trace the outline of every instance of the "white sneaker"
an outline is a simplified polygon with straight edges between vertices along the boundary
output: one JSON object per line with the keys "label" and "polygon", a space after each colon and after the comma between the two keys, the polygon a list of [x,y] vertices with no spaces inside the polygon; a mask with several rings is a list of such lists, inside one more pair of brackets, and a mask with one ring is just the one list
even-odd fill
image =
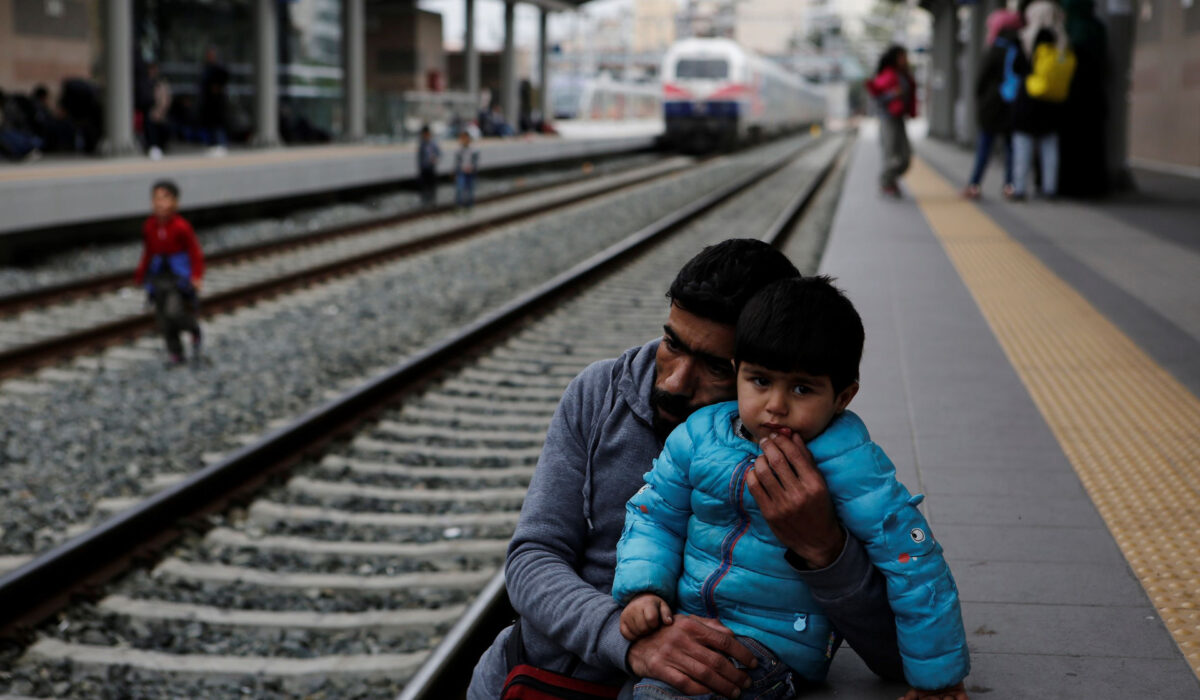
{"label": "white sneaker", "polygon": [[157,161],[162,159],[164,155],[162,149],[156,146],[154,146],[149,149],[148,153],[148,157],[152,160]]}
{"label": "white sneaker", "polygon": [[227,155],[227,150],[225,146],[217,145],[209,148],[207,152],[208,156],[213,157],[223,157]]}

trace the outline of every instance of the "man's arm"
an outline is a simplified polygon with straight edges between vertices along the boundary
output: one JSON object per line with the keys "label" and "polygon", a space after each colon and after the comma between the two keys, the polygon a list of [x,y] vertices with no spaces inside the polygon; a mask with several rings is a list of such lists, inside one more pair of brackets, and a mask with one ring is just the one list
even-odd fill
{"label": "man's arm", "polygon": [[577,574],[575,565],[587,546],[588,532],[582,493],[587,461],[587,427],[596,407],[602,405],[602,388],[589,389],[589,384],[602,384],[593,373],[608,373],[609,364],[594,365],[570,383],[554,415],[511,542],[506,563],[506,587],[514,609],[536,629],[576,655],[586,664],[623,671],[629,642],[620,635],[619,625],[620,607],[611,596],[596,589]]}

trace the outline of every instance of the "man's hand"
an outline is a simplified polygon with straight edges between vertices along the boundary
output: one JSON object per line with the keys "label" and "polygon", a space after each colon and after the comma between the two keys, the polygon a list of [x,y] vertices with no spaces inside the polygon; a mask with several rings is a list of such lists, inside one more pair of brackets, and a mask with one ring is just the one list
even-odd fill
{"label": "man's hand", "polygon": [[674,622],[633,643],[627,655],[629,667],[635,676],[653,678],[667,683],[687,695],[714,693],[721,696],[735,698],[751,683],[748,674],[736,667],[729,657],[733,657],[747,667],[757,666],[757,660],[747,648],[735,639],[733,632],[715,620],[681,614]]}
{"label": "man's hand", "polygon": [[907,693],[897,700],[968,700],[968,696],[963,681],[951,687],[940,690],[921,690],[914,688],[910,689]]}
{"label": "man's hand", "polygon": [[773,532],[783,545],[815,568],[823,568],[833,563],[841,553],[845,543],[845,533],[835,517],[834,507],[824,480],[816,468],[811,454],[798,435],[776,435],[761,440],[762,454],[756,460],[747,478],[748,487]]}
{"label": "man's hand", "polygon": [[634,641],[664,626],[672,623],[671,609],[667,602],[657,595],[650,593],[643,593],[635,597],[626,605],[620,617],[620,632],[627,640]]}

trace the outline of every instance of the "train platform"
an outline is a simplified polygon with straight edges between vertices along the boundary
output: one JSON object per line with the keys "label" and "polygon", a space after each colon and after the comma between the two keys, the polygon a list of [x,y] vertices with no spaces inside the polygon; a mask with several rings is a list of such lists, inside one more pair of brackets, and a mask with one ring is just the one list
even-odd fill
{"label": "train platform", "polygon": [[[874,123],[866,123],[854,148],[821,272],[835,276],[859,309],[867,331],[861,390],[853,404],[912,492],[927,494],[924,510],[950,561],[960,592],[973,669],[966,684],[972,698],[1200,698],[1200,399],[1200,241],[1185,179],[1146,184],[1141,196],[1097,204],[1061,201],[1010,204],[995,196],[973,203],[958,195],[971,155],[939,143],[918,140],[900,201],[880,196],[877,182],[881,158]],[[893,697],[848,649],[843,651],[820,698]],[[986,187],[999,190],[999,173],[991,173]]]}
{"label": "train platform", "polygon": [[[156,162],[143,157],[84,160],[72,159],[0,165],[0,248],[5,237],[28,231],[145,216],[149,185],[156,179],[170,177],[180,184],[188,210],[223,207],[380,185],[412,179],[416,177],[415,142],[401,144],[343,144],[232,151],[223,157],[209,157],[203,154],[170,156]],[[480,172],[636,151],[653,147],[658,134],[648,129],[586,133],[571,137],[536,136],[500,140],[486,139],[475,142],[481,153]],[[443,174],[453,173],[456,141],[440,141],[443,156],[438,169]]]}

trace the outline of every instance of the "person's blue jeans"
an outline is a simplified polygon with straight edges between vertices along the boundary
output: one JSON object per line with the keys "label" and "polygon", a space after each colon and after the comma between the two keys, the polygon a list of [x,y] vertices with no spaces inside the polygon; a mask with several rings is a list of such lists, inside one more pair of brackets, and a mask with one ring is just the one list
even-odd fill
{"label": "person's blue jeans", "polygon": [[1024,196],[1032,165],[1034,147],[1038,148],[1040,158],[1042,193],[1046,196],[1055,196],[1057,189],[1058,161],[1059,151],[1057,133],[1037,135],[1016,131],[1013,135],[1014,173],[1014,191],[1017,196]]}
{"label": "person's blue jeans", "polygon": [[969,183],[978,187],[981,183],[991,156],[995,142],[997,137],[1002,137],[1004,141],[1005,156],[1004,167],[1005,165],[1004,185],[1011,185],[1013,181],[1013,140],[1011,135],[1003,134],[996,132],[980,130],[978,138],[974,164]]}
{"label": "person's blue jeans", "polygon": [[[748,637],[738,635],[737,640],[746,646],[758,660],[758,666],[748,670],[752,683],[749,688],[743,689],[740,700],[783,700],[796,697],[798,687],[804,687],[805,682],[765,646]],[[634,687],[632,697],[636,700],[718,700],[722,697],[714,694],[692,695],[685,695],[664,682],[649,678],[645,678],[638,681]],[[742,664],[735,661],[735,665],[742,669]]]}
{"label": "person's blue jeans", "polygon": [[455,202],[457,206],[467,208],[472,207],[474,202],[475,174],[457,173],[455,183]]}

